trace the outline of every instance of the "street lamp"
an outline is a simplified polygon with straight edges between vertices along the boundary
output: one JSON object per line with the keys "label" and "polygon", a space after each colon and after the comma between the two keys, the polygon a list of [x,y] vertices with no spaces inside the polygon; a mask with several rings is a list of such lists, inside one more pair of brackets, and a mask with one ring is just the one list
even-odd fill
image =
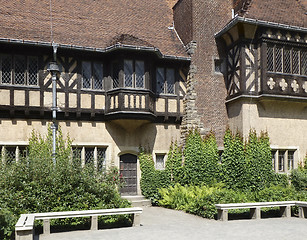
{"label": "street lamp", "polygon": [[52,77],[52,109],[51,107],[52,113],[52,123],[53,123],[51,127],[53,135],[53,141],[52,158],[54,166],[56,165],[56,138],[57,124],[56,120],[57,106],[56,87],[57,74],[61,73],[60,72],[59,67],[56,62],[56,50],[54,46],[54,61],[50,62],[47,70],[51,73]]}

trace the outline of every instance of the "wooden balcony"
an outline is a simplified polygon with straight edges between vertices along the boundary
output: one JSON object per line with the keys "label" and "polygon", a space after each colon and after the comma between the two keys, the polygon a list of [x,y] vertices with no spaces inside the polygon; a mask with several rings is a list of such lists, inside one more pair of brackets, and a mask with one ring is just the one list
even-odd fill
{"label": "wooden balcony", "polygon": [[272,73],[268,72],[266,75],[266,78],[263,79],[261,93],[262,94],[276,95],[282,97],[284,96],[298,98],[306,98],[307,101],[307,76],[278,73]]}
{"label": "wooden balcony", "polygon": [[114,119],[143,119],[153,121],[156,117],[154,110],[155,96],[152,91],[145,89],[136,89],[118,88],[109,91],[106,93],[106,97],[105,116],[109,119],[113,120]]}

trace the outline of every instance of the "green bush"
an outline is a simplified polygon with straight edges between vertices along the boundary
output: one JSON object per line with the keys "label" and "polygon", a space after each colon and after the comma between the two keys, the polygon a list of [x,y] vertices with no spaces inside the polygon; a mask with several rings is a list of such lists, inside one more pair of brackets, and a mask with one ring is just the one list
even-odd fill
{"label": "green bush", "polygon": [[234,136],[230,130],[231,129],[227,129],[225,133],[224,140],[224,151],[222,155],[222,169],[223,177],[222,181],[224,182],[226,187],[232,189],[248,189],[248,180],[245,154],[243,140],[239,133]]}
{"label": "green bush", "polygon": [[[0,205],[5,211],[1,219],[1,239],[9,239],[17,219],[23,213],[80,210],[127,207],[129,203],[121,198],[117,188],[117,183],[113,181],[114,171],[97,172],[93,167],[87,167],[83,168],[79,165],[73,163],[77,160],[71,159],[71,139],[64,140],[61,132],[59,129],[57,140],[57,150],[56,165],[53,164],[51,152],[52,146],[52,137],[50,129],[48,135],[44,138],[34,132],[29,141],[28,156],[14,163],[3,165],[0,170]],[[66,219],[58,223],[63,224],[68,223],[78,224],[87,220],[83,219],[79,220]],[[114,222],[117,219],[113,218]]]}
{"label": "green bush", "polygon": [[307,190],[307,170],[298,168],[300,169],[295,169],[291,171],[290,180],[291,178],[291,183],[295,188],[297,190]]}
{"label": "green bush", "polygon": [[220,186],[182,186],[178,184],[172,187],[160,189],[161,198],[158,203],[162,206],[180,210],[183,210],[187,212],[207,218],[213,218],[217,212],[215,204],[220,203],[226,203],[247,202],[253,200],[249,198],[251,195],[245,193],[239,192],[232,190],[223,188]]}
{"label": "green bush", "polygon": [[262,189],[269,186],[274,180],[275,174],[272,167],[271,152],[269,138],[267,133],[261,133],[259,139],[257,136],[256,131],[252,130],[250,132],[248,141],[246,145],[246,153],[247,165],[246,167],[247,171],[248,185],[247,187],[254,191]]}
{"label": "green bush", "polygon": [[158,189],[160,188],[167,187],[171,184],[170,177],[169,172],[168,172],[164,170],[156,170],[154,164],[154,162],[152,158],[152,155],[147,153],[143,150],[141,149],[138,157],[140,162],[141,173],[141,177],[140,184],[142,193],[145,197],[150,199],[154,205],[155,205],[160,197]]}
{"label": "green bush", "polygon": [[[273,186],[257,191],[237,191],[230,189],[225,189],[222,185],[218,186],[182,186],[177,184],[168,188],[160,189],[161,198],[158,203],[162,206],[174,209],[181,210],[207,218],[214,218],[217,213],[217,210],[214,204],[223,203],[233,203],[256,202],[279,201],[287,201],[292,200],[307,201],[307,191],[299,192],[291,187]],[[232,210],[236,213],[244,212],[246,210]]]}
{"label": "green bush", "polygon": [[170,180],[172,184],[177,183],[183,183],[183,179],[182,177],[184,174],[182,154],[182,149],[178,146],[177,142],[171,144],[167,158],[165,166],[166,166],[165,169],[168,173],[170,177]]}
{"label": "green bush", "polygon": [[195,131],[190,131],[187,137],[184,150],[184,179],[186,184],[195,185],[200,185],[205,184],[209,185],[215,182],[218,175],[218,161],[219,157],[218,152],[215,136],[211,131],[203,140],[198,130],[193,130]]}

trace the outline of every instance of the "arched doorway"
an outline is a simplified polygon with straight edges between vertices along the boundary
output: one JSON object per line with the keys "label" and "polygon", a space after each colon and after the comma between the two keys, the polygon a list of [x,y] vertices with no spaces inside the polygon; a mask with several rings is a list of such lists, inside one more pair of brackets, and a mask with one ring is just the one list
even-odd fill
{"label": "arched doorway", "polygon": [[121,190],[121,194],[126,195],[136,195],[137,193],[137,156],[132,154],[125,154],[120,156],[120,172],[123,177],[125,181],[125,185]]}

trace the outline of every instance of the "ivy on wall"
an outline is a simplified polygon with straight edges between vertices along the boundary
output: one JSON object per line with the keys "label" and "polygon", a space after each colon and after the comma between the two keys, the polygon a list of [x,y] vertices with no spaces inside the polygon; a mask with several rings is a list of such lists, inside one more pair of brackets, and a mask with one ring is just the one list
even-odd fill
{"label": "ivy on wall", "polygon": [[286,175],[277,174],[273,171],[269,138],[267,132],[262,132],[258,137],[255,130],[251,130],[247,140],[245,144],[242,137],[239,133],[233,134],[230,129],[227,129],[224,136],[224,150],[221,156],[221,162],[219,162],[219,154],[215,136],[212,131],[203,139],[198,130],[190,130],[186,138],[183,150],[176,142],[172,143],[169,151],[165,170],[156,170],[154,166],[154,162],[151,155],[141,151],[139,158],[140,159],[142,175],[141,182],[142,193],[147,197],[155,201],[160,197],[158,189],[164,187],[173,186],[178,183],[182,185],[195,186],[213,186],[218,182],[228,189],[247,191],[259,191],[271,185],[277,185],[288,186],[288,180]]}
{"label": "ivy on wall", "polygon": [[246,162],[244,148],[243,139],[239,133],[233,135],[230,129],[227,129],[225,133],[224,140],[224,151],[222,155],[222,180],[228,188],[235,189],[243,189],[247,188],[247,179]]}
{"label": "ivy on wall", "polygon": [[182,150],[180,146],[179,147],[176,141],[175,143],[171,143],[165,166],[166,166],[166,170],[168,173],[169,174],[171,183],[179,183],[183,184],[184,182],[182,178],[182,177],[184,173],[183,165],[183,161]]}
{"label": "ivy on wall", "polygon": [[156,203],[156,199],[159,199],[159,194],[158,190],[159,188],[168,187],[170,184],[170,176],[168,172],[164,170],[156,170],[155,168],[153,159],[151,154],[146,152],[144,149],[140,149],[140,152],[138,157],[140,164],[141,172],[141,176],[140,185],[142,193],[145,197],[150,199],[154,205]]}

